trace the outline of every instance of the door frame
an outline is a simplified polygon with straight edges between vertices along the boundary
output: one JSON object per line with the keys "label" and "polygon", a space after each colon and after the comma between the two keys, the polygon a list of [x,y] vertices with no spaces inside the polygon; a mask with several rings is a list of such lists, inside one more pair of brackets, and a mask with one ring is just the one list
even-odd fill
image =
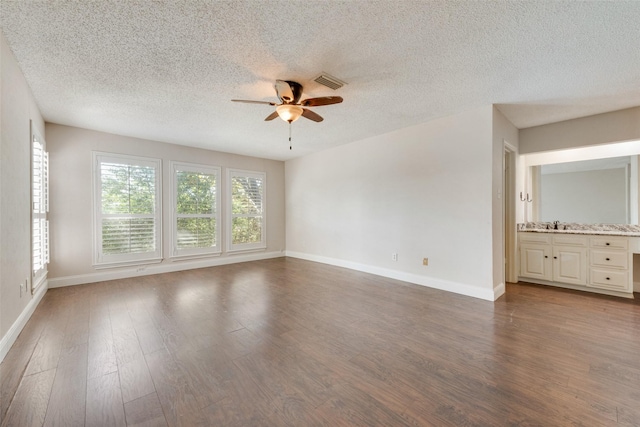
{"label": "door frame", "polygon": [[503,276],[506,282],[516,283],[518,280],[518,268],[519,262],[518,258],[517,243],[516,204],[516,160],[518,152],[516,147],[503,140],[503,199],[502,210],[503,214],[504,260],[503,264],[504,272]]}

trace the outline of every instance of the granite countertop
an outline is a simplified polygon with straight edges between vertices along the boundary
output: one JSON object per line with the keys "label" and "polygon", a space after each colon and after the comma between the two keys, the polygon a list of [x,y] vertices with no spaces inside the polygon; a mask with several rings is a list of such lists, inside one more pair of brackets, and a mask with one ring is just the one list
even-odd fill
{"label": "granite countertop", "polygon": [[562,234],[602,235],[608,235],[634,237],[640,237],[640,226],[636,225],[616,224],[593,224],[561,223],[558,224],[558,229],[554,229],[554,224],[546,222],[529,222],[518,224],[518,231],[523,232],[555,233]]}

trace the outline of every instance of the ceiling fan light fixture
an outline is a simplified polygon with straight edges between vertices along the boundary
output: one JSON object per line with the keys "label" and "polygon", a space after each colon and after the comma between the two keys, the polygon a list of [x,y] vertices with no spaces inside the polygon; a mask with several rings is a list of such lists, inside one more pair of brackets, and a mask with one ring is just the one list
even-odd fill
{"label": "ceiling fan light fixture", "polygon": [[285,121],[290,123],[297,120],[301,116],[303,112],[303,108],[297,105],[283,104],[285,105],[280,105],[275,108],[280,118]]}

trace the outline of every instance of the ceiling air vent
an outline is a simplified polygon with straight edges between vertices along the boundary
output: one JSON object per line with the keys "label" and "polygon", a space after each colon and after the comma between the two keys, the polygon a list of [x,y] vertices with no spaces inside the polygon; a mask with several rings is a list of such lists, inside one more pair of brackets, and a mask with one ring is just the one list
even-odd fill
{"label": "ceiling air vent", "polygon": [[330,88],[336,90],[340,88],[346,84],[346,83],[324,72],[314,79],[314,81],[320,84]]}

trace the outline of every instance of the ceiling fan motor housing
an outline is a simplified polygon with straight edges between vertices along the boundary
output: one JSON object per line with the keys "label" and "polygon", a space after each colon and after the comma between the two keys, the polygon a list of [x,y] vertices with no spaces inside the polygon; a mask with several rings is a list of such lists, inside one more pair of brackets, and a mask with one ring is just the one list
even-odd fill
{"label": "ceiling fan motor housing", "polygon": [[289,86],[293,95],[292,99],[287,95],[282,95],[282,100],[286,103],[295,104],[299,103],[302,93],[303,88],[301,84],[297,82],[293,81],[285,81]]}

